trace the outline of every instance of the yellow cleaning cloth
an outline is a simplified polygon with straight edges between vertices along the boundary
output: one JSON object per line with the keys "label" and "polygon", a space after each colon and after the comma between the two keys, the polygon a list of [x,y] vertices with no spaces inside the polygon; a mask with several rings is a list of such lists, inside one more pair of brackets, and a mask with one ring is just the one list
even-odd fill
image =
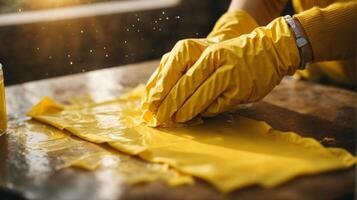
{"label": "yellow cleaning cloth", "polygon": [[23,151],[31,154],[31,150],[34,155],[38,151],[46,154],[46,158],[50,160],[50,167],[57,169],[62,169],[68,167],[76,167],[88,170],[93,170],[100,169],[104,170],[109,169],[118,174],[125,183],[134,184],[157,180],[161,180],[172,186],[184,184],[193,184],[194,180],[191,176],[180,173],[170,168],[167,164],[151,163],[142,160],[138,158],[121,153],[105,145],[99,145],[88,142],[72,136],[69,133],[35,121],[31,120],[23,123],[15,129],[9,129],[9,134],[27,150]]}
{"label": "yellow cleaning cloth", "polygon": [[139,108],[141,97],[144,91],[143,87],[139,87],[132,92],[123,96],[117,100],[96,104],[92,104],[67,106],[61,105],[46,97],[29,111],[28,115],[37,120],[54,126],[60,129],[64,129],[81,138],[96,143],[106,143],[119,151],[138,156],[151,162],[165,163],[183,173],[204,179],[212,184],[223,192],[228,192],[241,187],[257,184],[266,187],[273,187],[299,175],[318,173],[326,171],[347,168],[355,164],[356,158],[343,149],[331,148],[325,148],[318,142],[311,138],[303,138],[293,132],[282,132],[271,128],[268,124],[236,115],[212,118],[197,126],[163,129],[152,128],[140,123],[141,112]]}

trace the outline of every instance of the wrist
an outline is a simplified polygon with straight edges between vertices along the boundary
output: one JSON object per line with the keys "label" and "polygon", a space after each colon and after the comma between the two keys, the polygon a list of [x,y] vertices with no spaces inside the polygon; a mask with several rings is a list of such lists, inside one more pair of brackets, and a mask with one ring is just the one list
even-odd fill
{"label": "wrist", "polygon": [[[305,39],[306,39],[307,43],[302,49],[303,52],[302,53],[305,64],[310,64],[313,60],[313,53],[311,44],[303,27],[297,18],[293,18],[297,26],[300,31],[300,32]],[[304,67],[305,69],[305,66]]]}
{"label": "wrist", "polygon": [[313,53],[311,45],[305,32],[300,22],[295,18],[294,19],[289,16],[284,17],[289,26],[291,32],[296,42],[296,45],[298,48],[300,56],[300,62],[299,69],[304,69],[306,65],[307,65],[313,61]]}

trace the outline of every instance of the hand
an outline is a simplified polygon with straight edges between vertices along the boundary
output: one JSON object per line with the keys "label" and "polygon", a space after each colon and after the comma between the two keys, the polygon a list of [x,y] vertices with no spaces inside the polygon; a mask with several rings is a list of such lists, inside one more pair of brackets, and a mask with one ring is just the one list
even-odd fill
{"label": "hand", "polygon": [[206,38],[198,39],[188,39],[179,41],[169,53],[165,54],[162,58],[159,66],[149,80],[146,86],[146,92],[143,99],[142,109],[144,112],[143,119],[151,124],[155,124],[156,117],[152,115],[157,111],[160,104],[169,91],[189,68],[196,62],[206,48],[211,45],[251,32],[257,25],[253,18],[243,11],[232,11],[226,13],[218,20],[211,33]]}
{"label": "hand", "polygon": [[142,117],[144,121],[148,122],[148,124],[156,124],[156,118],[154,114],[157,110],[161,102],[164,98],[170,91],[170,90],[185,73],[198,59],[204,50],[210,45],[206,39],[188,39],[177,42],[171,52],[165,54],[162,58],[158,68],[156,70],[151,76],[146,85],[145,92],[142,102],[143,117]]}

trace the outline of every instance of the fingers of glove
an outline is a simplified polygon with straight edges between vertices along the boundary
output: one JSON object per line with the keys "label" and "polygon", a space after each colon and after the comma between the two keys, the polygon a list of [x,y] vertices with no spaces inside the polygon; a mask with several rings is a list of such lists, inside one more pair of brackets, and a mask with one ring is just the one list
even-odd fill
{"label": "fingers of glove", "polygon": [[218,97],[202,112],[202,116],[212,116],[228,111],[233,108],[239,104],[249,103],[251,101],[251,97],[257,93],[257,89],[255,87],[257,78],[254,73],[251,72],[252,67],[247,67],[243,61],[240,61],[238,66],[235,67],[227,77],[230,77],[230,86]]}
{"label": "fingers of glove", "polygon": [[219,68],[202,84],[199,87],[186,101],[182,107],[175,113],[174,118],[175,122],[185,122],[193,118],[199,114],[203,111],[214,101],[223,93],[229,88],[232,80],[229,78],[231,73],[235,66],[227,64]]}
{"label": "fingers of glove", "polygon": [[157,82],[159,74],[160,74],[164,66],[165,66],[170,55],[170,51],[169,53],[164,54],[157,69],[155,71],[151,76],[146,85],[145,90],[144,96],[142,100],[141,108],[143,112],[142,116],[141,117],[144,121],[149,122],[150,120],[150,124],[155,124],[157,123],[154,117],[154,112],[153,114],[152,110],[155,109],[154,105],[149,103],[148,100],[150,96],[150,92]]}
{"label": "fingers of glove", "polygon": [[220,67],[220,61],[225,59],[216,48],[209,47],[202,55],[198,60],[182,77],[172,89],[160,105],[156,114],[157,121],[163,122],[167,120],[173,116],[173,115],[184,103],[204,81],[206,81],[216,69]]}
{"label": "fingers of glove", "polygon": [[147,95],[146,103],[151,104],[154,110],[156,109],[161,102],[166,96],[172,88],[187,70],[194,64],[206,47],[208,47],[208,44],[202,40],[188,39],[190,40],[183,40],[177,43],[168,56],[166,61],[162,67],[162,69],[158,72],[156,80],[155,85],[150,88]]}
{"label": "fingers of glove", "polygon": [[147,102],[148,100],[151,89],[156,85],[158,78],[158,76],[161,72],[163,68],[167,62],[168,58],[169,58],[170,52],[163,55],[159,65],[149,79],[145,87],[145,92],[142,101],[142,110],[144,110],[149,109],[149,105],[151,105]]}

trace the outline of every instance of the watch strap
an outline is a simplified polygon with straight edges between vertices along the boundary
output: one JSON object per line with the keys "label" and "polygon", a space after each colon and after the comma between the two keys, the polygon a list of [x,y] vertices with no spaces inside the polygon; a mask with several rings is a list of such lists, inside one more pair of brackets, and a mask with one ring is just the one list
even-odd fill
{"label": "watch strap", "polygon": [[289,15],[285,15],[284,18],[291,29],[295,37],[296,44],[299,50],[301,60],[300,63],[299,69],[304,69],[306,65],[310,63],[312,60],[312,56],[308,54],[311,54],[311,52],[306,49],[309,48],[308,44],[309,44],[308,40],[304,37],[299,28],[292,17]]}

